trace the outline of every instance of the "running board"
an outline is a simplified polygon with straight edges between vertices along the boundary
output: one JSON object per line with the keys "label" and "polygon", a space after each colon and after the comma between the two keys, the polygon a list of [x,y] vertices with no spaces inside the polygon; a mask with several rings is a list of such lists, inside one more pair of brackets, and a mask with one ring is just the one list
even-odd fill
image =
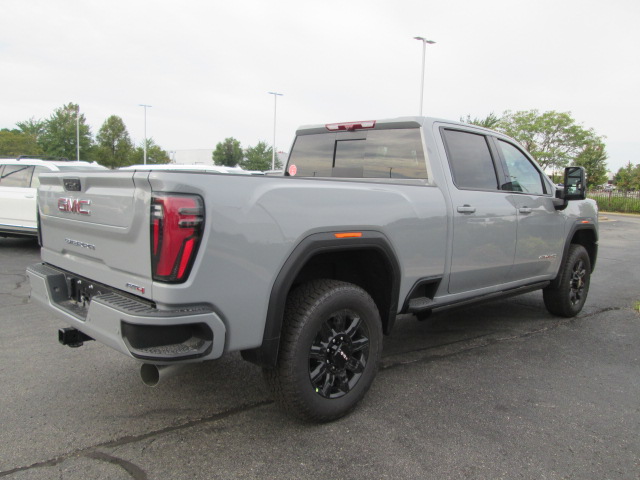
{"label": "running board", "polygon": [[410,300],[409,304],[408,313],[417,313],[427,311],[439,311],[476,304],[487,302],[519,295],[542,289],[548,286],[552,282],[548,281],[544,281],[533,284],[502,291],[487,294],[472,298],[456,301],[440,303],[436,300],[434,300],[424,297],[420,297]]}

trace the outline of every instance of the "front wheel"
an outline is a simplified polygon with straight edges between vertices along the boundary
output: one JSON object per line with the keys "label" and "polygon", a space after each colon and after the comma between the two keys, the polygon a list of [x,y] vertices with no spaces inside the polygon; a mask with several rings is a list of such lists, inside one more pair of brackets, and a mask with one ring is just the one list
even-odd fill
{"label": "front wheel", "polygon": [[382,349],[382,333],[380,317],[376,305],[366,291],[353,284],[332,280],[316,280],[303,285],[291,293],[287,301],[277,365],[272,369],[263,369],[266,382],[278,404],[286,410],[305,420],[324,422],[337,419],[350,412],[364,396],[371,385],[376,373]]}
{"label": "front wheel", "polygon": [[582,245],[572,244],[569,249],[567,257],[559,272],[556,280],[549,286],[543,290],[543,297],[545,305],[549,312],[553,314],[565,317],[572,317],[578,314],[583,307],[588,294],[590,283],[591,267],[590,258],[586,250]]}

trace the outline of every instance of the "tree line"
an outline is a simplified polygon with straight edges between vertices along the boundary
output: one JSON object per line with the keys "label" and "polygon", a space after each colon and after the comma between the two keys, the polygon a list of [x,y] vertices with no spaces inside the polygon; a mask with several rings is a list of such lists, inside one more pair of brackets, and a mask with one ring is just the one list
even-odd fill
{"label": "tree line", "polygon": [[615,176],[614,180],[616,185],[619,190],[640,190],[640,164],[633,165],[629,161],[626,166],[620,168]]}
{"label": "tree line", "polygon": [[472,118],[468,115],[460,121],[496,130],[513,138],[527,149],[544,170],[551,172],[555,182],[561,182],[560,171],[567,166],[584,166],[587,173],[588,188],[592,188],[607,182],[607,154],[603,136],[598,135],[593,129],[584,127],[576,122],[569,112],[548,111],[541,113],[536,109],[525,111],[505,111],[501,116],[491,113],[484,118]]}
{"label": "tree line", "polygon": [[[486,118],[472,118],[468,115],[459,120],[469,123],[499,131],[513,138],[525,147],[545,171],[549,172],[557,184],[562,181],[562,170],[567,166],[572,165],[586,167],[588,187],[592,188],[607,183],[607,162],[608,156],[606,152],[605,137],[597,134],[593,129],[584,127],[576,122],[569,112],[548,111],[541,113],[536,109],[527,111],[505,111],[501,116],[491,113]],[[264,141],[255,146],[243,150],[239,141],[231,137],[217,144],[212,156],[214,163],[219,165],[234,166],[238,165],[248,170],[267,170],[271,168],[272,150]],[[622,182],[619,188],[625,188],[628,183],[625,179],[634,177],[626,167],[616,174],[616,181]],[[276,156],[276,168],[283,167]],[[640,171],[640,166],[636,166],[635,171]]]}
{"label": "tree line", "polygon": [[[15,129],[0,129],[0,156],[34,155],[75,159],[77,145],[76,128],[79,128],[80,159],[97,162],[111,168],[143,163],[144,144],[134,145],[123,121],[119,116],[113,115],[106,119],[94,138],[84,115],[80,113],[78,104],[70,103],[56,109],[50,117],[43,120],[32,118],[17,123]],[[560,171],[568,165],[584,166],[587,172],[589,189],[608,182],[605,137],[577,123],[570,112],[528,110],[515,112],[505,111],[501,116],[491,113],[484,118],[461,117],[461,121],[496,130],[513,138],[523,145],[546,171],[550,171],[556,182],[560,182]],[[217,144],[212,156],[213,164],[225,166],[239,166],[248,170],[271,170],[273,148],[263,141],[254,146],[243,148],[237,139],[230,137]],[[640,164],[633,166],[630,162],[619,170],[614,178],[619,189],[640,189]],[[169,154],[149,138],[147,142],[147,163],[166,163],[170,161]],[[282,168],[282,164],[276,155],[276,169]]]}
{"label": "tree line", "polygon": [[[233,167],[238,166],[246,170],[261,171],[271,170],[273,157],[273,148],[263,141],[259,141],[257,145],[242,149],[240,141],[232,137],[228,137],[222,142],[218,143],[212,154],[212,161],[217,165]],[[276,154],[275,159],[275,169],[281,169],[283,166]]]}
{"label": "tree line", "polygon": [[[0,128],[0,156],[18,156],[23,155],[73,159],[77,159],[77,144],[80,143],[80,159],[88,161],[93,161],[111,168],[143,163],[144,144],[134,145],[124,122],[120,116],[113,115],[106,119],[94,139],[84,114],[80,113],[79,104],[69,103],[56,109],[50,117],[44,120],[32,118],[17,123],[15,129]],[[231,137],[217,144],[212,156],[214,164],[224,166],[239,166],[245,169],[265,171],[271,169],[272,155],[273,149],[263,141],[243,149],[238,140]],[[170,155],[150,138],[147,141],[147,163],[152,164],[170,163]],[[282,168],[282,163],[276,158],[276,168]]]}
{"label": "tree line", "polygon": [[[44,120],[32,118],[17,123],[15,129],[0,129],[0,156],[15,156],[26,155],[73,159],[77,159],[77,146],[79,142],[81,160],[92,161],[111,168],[143,163],[144,153],[144,141],[138,146],[134,145],[121,117],[113,115],[106,119],[94,139],[84,114],[80,113],[78,104],[70,103],[56,109],[50,117]],[[169,154],[149,138],[147,141],[147,163],[154,164],[169,163]]]}

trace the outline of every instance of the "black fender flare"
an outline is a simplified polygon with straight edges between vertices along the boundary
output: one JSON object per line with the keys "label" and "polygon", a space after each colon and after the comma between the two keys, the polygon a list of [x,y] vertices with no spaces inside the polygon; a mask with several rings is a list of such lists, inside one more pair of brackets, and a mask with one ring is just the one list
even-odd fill
{"label": "black fender flare", "polygon": [[[566,238],[562,258],[558,270],[559,272],[568,255],[569,249],[577,233],[584,231],[590,231],[594,236],[594,241],[592,247],[586,246],[591,262],[591,271],[594,271],[597,258],[598,248],[598,231],[595,224],[590,222],[588,223],[579,223],[582,221],[577,221],[572,226]],[[558,277],[557,275],[550,285],[553,287],[557,287]]]}
{"label": "black fender flare", "polygon": [[391,276],[391,299],[388,312],[380,312],[381,317],[387,316],[387,322],[393,324],[397,311],[401,273],[396,254],[387,237],[382,232],[362,230],[357,232],[359,236],[338,237],[346,230],[342,229],[336,231],[317,233],[308,236],[299,243],[284,263],[273,284],[269,301],[262,343],[260,347],[241,351],[242,357],[246,360],[264,367],[272,367],[276,365],[283,319],[287,297],[290,290],[295,280],[306,264],[315,256],[321,253],[327,253],[363,250],[375,250],[383,255]]}

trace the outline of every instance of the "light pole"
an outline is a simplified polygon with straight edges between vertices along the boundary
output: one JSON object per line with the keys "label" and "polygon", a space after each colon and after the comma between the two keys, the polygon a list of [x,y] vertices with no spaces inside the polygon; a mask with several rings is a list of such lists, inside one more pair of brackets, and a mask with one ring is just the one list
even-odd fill
{"label": "light pole", "polygon": [[413,39],[419,40],[423,42],[422,70],[421,77],[420,100],[420,104],[419,115],[422,116],[423,108],[424,81],[425,71],[425,67],[426,45],[429,44],[435,44],[436,42],[431,40],[425,39],[427,38],[417,36]]}
{"label": "light pole", "polygon": [[274,95],[274,125],[273,138],[272,159],[272,163],[271,170],[275,169],[276,142],[276,124],[277,102],[277,96],[282,96],[283,94],[275,92],[268,92],[268,94],[270,94]]}
{"label": "light pole", "polygon": [[79,123],[79,105],[78,103],[76,110],[76,137],[77,149],[76,147],[77,153],[77,161],[81,160],[80,159],[80,144]]}
{"label": "light pole", "polygon": [[151,108],[151,105],[141,104],[138,105],[144,108],[144,138],[143,151],[144,151],[143,162],[146,166],[147,160],[147,139],[146,120],[147,108]]}

